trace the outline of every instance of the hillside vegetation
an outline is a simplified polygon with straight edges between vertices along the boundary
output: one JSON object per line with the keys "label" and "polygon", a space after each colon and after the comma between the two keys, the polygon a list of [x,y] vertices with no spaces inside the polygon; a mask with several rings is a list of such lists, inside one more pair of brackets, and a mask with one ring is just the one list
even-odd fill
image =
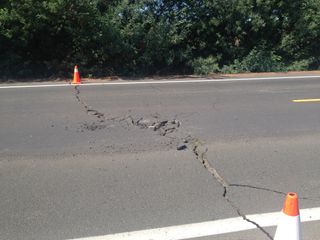
{"label": "hillside vegetation", "polygon": [[1,0],[0,5],[0,78],[43,77],[69,75],[74,65],[79,64],[83,75],[89,76],[118,75],[185,74],[187,73],[204,74],[218,72],[243,72],[308,70],[319,69],[320,63],[320,0],[162,0],[35,0]]}

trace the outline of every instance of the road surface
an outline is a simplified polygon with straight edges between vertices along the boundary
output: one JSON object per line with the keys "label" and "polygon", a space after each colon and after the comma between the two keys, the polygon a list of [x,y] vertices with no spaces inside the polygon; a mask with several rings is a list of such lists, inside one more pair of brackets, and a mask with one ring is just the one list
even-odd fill
{"label": "road surface", "polygon": [[[223,219],[239,216],[237,211],[244,215],[277,211],[281,209],[285,193],[289,191],[299,192],[301,209],[320,207],[320,102],[292,102],[298,99],[320,99],[320,78],[295,78],[240,81],[168,83],[85,86],[56,86],[36,88],[0,88],[0,187],[1,191],[0,212],[0,239],[64,239],[79,238]],[[200,239],[269,239],[267,235],[258,229],[235,234],[214,236]],[[305,224],[304,239],[313,239],[320,235],[319,222]],[[275,228],[265,228],[271,236]]]}

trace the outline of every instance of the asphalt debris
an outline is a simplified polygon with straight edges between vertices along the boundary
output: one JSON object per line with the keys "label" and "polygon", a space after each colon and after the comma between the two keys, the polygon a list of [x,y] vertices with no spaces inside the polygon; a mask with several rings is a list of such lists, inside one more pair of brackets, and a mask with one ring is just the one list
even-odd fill
{"label": "asphalt debris", "polygon": [[156,115],[155,115],[150,118],[146,118],[142,117],[136,118],[130,115],[126,117],[127,122],[132,125],[139,127],[141,129],[149,129],[157,133],[162,136],[166,136],[178,130],[178,129],[181,125],[180,121],[176,119],[170,120],[164,119],[160,119],[160,116]]}
{"label": "asphalt debris", "polygon": [[187,145],[184,144],[177,147],[177,149],[178,151],[185,150],[188,148]]}
{"label": "asphalt debris", "polygon": [[100,124],[99,122],[95,122],[89,123],[86,122],[82,124],[81,127],[81,131],[86,130],[91,131],[100,130],[106,128],[106,125],[104,124]]}

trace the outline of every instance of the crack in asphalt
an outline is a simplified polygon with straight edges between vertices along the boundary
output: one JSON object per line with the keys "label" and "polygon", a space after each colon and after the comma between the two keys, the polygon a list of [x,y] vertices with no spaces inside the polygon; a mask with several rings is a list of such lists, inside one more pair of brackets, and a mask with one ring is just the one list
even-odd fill
{"label": "crack in asphalt", "polygon": [[104,114],[95,109],[94,109],[85,102],[80,98],[80,90],[78,86],[75,86],[75,96],[77,100],[85,109],[87,114],[90,115],[95,116],[101,122],[105,122]]}
{"label": "crack in asphalt", "polygon": [[177,130],[180,126],[181,125],[180,121],[176,120],[177,119],[169,120],[160,120],[153,122],[150,123],[152,124],[146,124],[143,118],[135,122],[135,125],[140,127],[143,128],[148,128],[156,132],[158,132],[159,135],[163,136],[167,136],[167,135],[172,133]]}
{"label": "crack in asphalt", "polygon": [[[77,100],[84,108],[87,114],[96,117],[98,121],[84,127],[90,130],[102,129],[106,127],[107,121],[117,122],[120,124],[125,122],[128,127],[133,126],[143,129],[149,129],[164,137],[168,137],[182,143],[176,147],[178,151],[185,150],[190,148],[192,153],[195,155],[196,159],[200,161],[203,166],[214,178],[221,186],[223,188],[223,192],[222,196],[225,200],[237,213],[243,220],[252,224],[264,234],[268,239],[273,240],[273,236],[257,223],[248,218],[234,202],[230,198],[228,195],[230,188],[234,187],[247,188],[271,192],[276,194],[287,195],[284,192],[263,187],[260,187],[247,184],[228,183],[213,165],[209,161],[207,157],[208,148],[205,145],[201,140],[190,135],[185,138],[181,139],[177,137],[168,135],[175,132],[181,126],[181,122],[175,119],[171,120],[164,119],[160,119],[159,114],[154,114],[151,118],[137,117],[133,117],[131,114],[124,117],[119,117],[105,118],[104,114],[95,109],[94,109],[81,99],[79,87],[75,85],[75,96]],[[300,197],[300,199],[311,200],[311,198]]]}
{"label": "crack in asphalt", "polygon": [[100,112],[89,105],[80,97],[80,90],[78,86],[75,86],[75,96],[77,100],[83,107],[88,115],[96,117],[97,121],[89,124],[85,123],[81,126],[85,129],[93,131],[103,129],[107,127],[107,122],[112,121],[110,122],[116,123],[116,122],[120,124],[126,122],[127,126],[133,125],[142,129],[150,129],[157,133],[161,136],[172,138],[168,136],[170,134],[176,131],[181,126],[181,122],[176,119],[169,120],[165,119],[160,119],[159,114],[155,114],[149,119],[141,117],[136,118],[131,115],[128,115],[124,117],[116,117],[106,118],[104,113]]}
{"label": "crack in asphalt", "polygon": [[[208,171],[216,180],[223,188],[223,197],[226,201],[237,213],[243,220],[248,222],[256,226],[268,239],[273,240],[273,237],[262,227],[257,223],[247,218],[245,214],[241,212],[241,209],[229,198],[228,193],[229,187],[231,186],[221,175],[213,165],[212,167],[212,165],[207,158],[206,154],[208,150],[200,140],[196,138],[195,138],[190,141],[191,142],[192,150],[197,159],[200,160],[200,161],[204,168],[208,170]],[[236,186],[234,183],[232,186]]]}
{"label": "crack in asphalt", "polygon": [[286,193],[281,191],[280,191],[267,188],[263,187],[261,187],[245,184],[229,184],[230,187],[236,187],[249,188],[253,189],[266,191],[282,195],[284,195],[285,197]]}
{"label": "crack in asphalt", "polygon": [[82,105],[85,110],[85,111],[89,116],[93,116],[95,117],[97,121],[90,123],[84,123],[81,127],[87,130],[94,131],[98,129],[103,129],[107,127],[106,124],[106,119],[104,114],[95,109],[94,109],[85,102],[80,96],[80,90],[78,86],[75,86],[75,97],[80,105]]}
{"label": "crack in asphalt", "polygon": [[132,114],[121,119],[120,121],[126,121],[131,125],[138,127],[141,129],[148,129],[152,130],[157,133],[161,136],[166,136],[176,131],[181,126],[181,122],[175,119],[171,120],[167,120],[159,119],[159,115],[155,115],[150,119],[141,117],[137,118],[133,118]]}
{"label": "crack in asphalt", "polygon": [[[288,194],[286,193],[281,191],[268,188],[264,187],[262,187],[246,184],[237,184],[233,183],[228,185],[230,186],[228,187],[233,187],[248,188],[258,190],[270,192],[286,196]],[[320,198],[316,198],[304,197],[299,196],[299,199],[304,200],[315,201],[319,201],[320,199]]]}
{"label": "crack in asphalt", "polygon": [[[237,213],[243,220],[248,222],[254,225],[263,233],[270,239],[273,240],[273,237],[262,227],[257,223],[247,218],[245,214],[243,214],[238,206],[229,198],[228,194],[228,190],[230,186],[237,187],[250,187],[249,185],[229,184],[220,174],[215,167],[213,167],[207,158],[206,154],[208,149],[200,139],[188,135],[183,141],[184,144],[177,147],[177,150],[183,150],[188,148],[188,144],[191,147],[192,151],[196,158],[196,159],[200,160],[204,168],[208,170],[208,171],[223,188],[223,193],[222,195],[225,200]],[[148,119],[141,117],[135,118],[131,115],[123,117],[115,117],[107,120],[115,121],[119,123],[126,122],[128,126],[132,125],[140,128],[141,129],[150,129],[157,133],[161,136],[168,137],[167,135],[173,133],[181,126],[181,122],[175,119],[171,120],[161,120],[158,115],[154,115],[152,119]],[[98,119],[98,124],[94,122],[93,124],[86,126],[87,129],[92,130],[100,129],[106,127],[106,119],[104,114],[95,109],[94,109],[81,99],[80,94],[79,86],[75,86],[75,96],[77,100],[84,108],[87,114],[94,116]],[[180,141],[182,140],[176,137],[170,137],[173,139]]]}

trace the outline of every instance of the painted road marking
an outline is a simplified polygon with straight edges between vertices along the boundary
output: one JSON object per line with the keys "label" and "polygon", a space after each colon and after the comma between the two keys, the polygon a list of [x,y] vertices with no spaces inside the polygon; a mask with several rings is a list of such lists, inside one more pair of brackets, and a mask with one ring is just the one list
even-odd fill
{"label": "painted road marking", "polygon": [[292,100],[293,102],[297,103],[301,103],[316,102],[320,102],[320,99],[299,99],[295,100]]}
{"label": "painted road marking", "polygon": [[[274,77],[252,78],[240,78],[218,79],[209,79],[187,80],[174,80],[152,81],[133,81],[119,82],[97,83],[88,83],[80,84],[81,87],[90,86],[114,85],[127,85],[150,84],[168,84],[191,83],[197,83],[220,82],[225,82],[248,81],[271,80],[294,79],[310,79],[319,78],[320,80],[320,76],[292,76],[290,77]],[[66,84],[42,84],[36,85],[38,84],[32,85],[12,85],[0,86],[0,89],[8,89],[31,88],[36,88],[59,87],[66,87],[75,86],[68,83],[64,83]]]}
{"label": "painted road marking", "polygon": [[[226,219],[197,223],[175,226],[160,228],[114,234],[109,235],[74,239],[72,240],[151,240],[178,240],[196,238],[236,232],[246,230],[255,229],[256,226],[244,220],[240,217]],[[279,212],[275,212],[269,213],[251,215],[247,215],[247,218],[257,223],[262,227],[276,226],[281,213]],[[316,221],[320,220],[320,207],[318,208],[312,208],[300,210],[301,221],[304,222]]]}

